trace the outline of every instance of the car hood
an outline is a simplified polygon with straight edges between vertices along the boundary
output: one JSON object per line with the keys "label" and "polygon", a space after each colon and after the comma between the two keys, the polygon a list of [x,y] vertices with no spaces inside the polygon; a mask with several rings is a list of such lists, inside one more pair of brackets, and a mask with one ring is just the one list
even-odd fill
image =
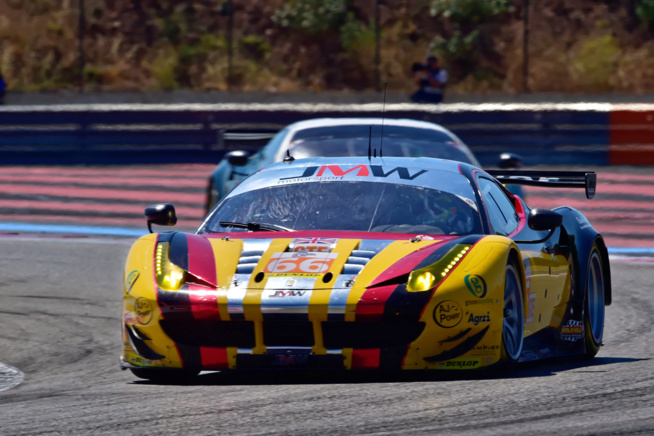
{"label": "car hood", "polygon": [[412,270],[433,264],[459,243],[472,244],[481,236],[434,236],[399,234],[319,231],[315,232],[261,232],[199,235],[182,233],[159,234],[158,240],[170,242],[169,258],[171,262],[183,269],[190,275],[189,281],[212,287],[226,289],[240,287],[253,291],[258,289],[292,291],[396,285],[406,282],[408,275]]}

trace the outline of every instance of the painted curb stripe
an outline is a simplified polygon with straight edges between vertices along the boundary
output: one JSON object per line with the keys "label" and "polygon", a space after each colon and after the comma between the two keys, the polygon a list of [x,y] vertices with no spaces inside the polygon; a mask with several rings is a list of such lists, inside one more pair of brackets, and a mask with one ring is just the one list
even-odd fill
{"label": "painted curb stripe", "polygon": [[0,392],[10,389],[19,385],[24,379],[24,374],[19,370],[11,366],[0,363]]}
{"label": "painted curb stripe", "polygon": [[99,235],[122,236],[132,236],[139,237],[148,234],[147,229],[132,229],[116,227],[96,227],[86,226],[64,225],[49,225],[35,224],[13,223],[0,223],[0,231],[11,232],[46,233],[59,233],[78,234]]}

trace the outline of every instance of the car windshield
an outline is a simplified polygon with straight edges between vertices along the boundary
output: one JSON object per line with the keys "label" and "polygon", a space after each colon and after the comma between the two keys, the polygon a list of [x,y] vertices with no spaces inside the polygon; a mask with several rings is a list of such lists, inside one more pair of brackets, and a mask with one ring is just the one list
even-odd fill
{"label": "car windshield", "polygon": [[225,199],[200,229],[199,233],[241,232],[251,230],[275,230],[275,227],[290,230],[325,230],[448,235],[460,235],[480,232],[481,222],[475,202],[468,198],[448,192],[412,185],[363,181],[332,181],[316,183],[299,183],[270,186],[242,192]]}
{"label": "car windshield", "polygon": [[405,157],[431,157],[451,160],[479,165],[469,151],[444,132],[438,130],[399,126],[384,126],[383,133],[383,143],[381,139],[381,125],[351,125],[349,126],[339,126],[321,127],[302,130],[295,133],[289,145],[289,150],[296,159],[321,156],[327,157],[348,156],[367,156],[369,143],[379,152],[381,147],[384,156]]}

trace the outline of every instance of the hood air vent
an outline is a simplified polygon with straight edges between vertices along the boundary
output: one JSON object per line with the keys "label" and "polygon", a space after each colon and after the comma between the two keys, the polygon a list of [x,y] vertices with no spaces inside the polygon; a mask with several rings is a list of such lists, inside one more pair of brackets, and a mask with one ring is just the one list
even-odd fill
{"label": "hood air vent", "polygon": [[263,250],[253,250],[249,251],[243,251],[240,256],[236,271],[237,274],[251,274],[254,270],[261,258],[264,252]]}
{"label": "hood air vent", "polygon": [[344,265],[342,273],[348,275],[358,275],[363,268],[377,253],[373,251],[357,250],[353,250],[351,254]]}

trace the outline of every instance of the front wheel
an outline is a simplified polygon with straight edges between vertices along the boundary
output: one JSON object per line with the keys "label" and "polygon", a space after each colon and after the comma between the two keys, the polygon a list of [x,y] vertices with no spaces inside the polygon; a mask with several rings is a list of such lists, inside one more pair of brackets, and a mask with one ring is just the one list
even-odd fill
{"label": "front wheel", "polygon": [[522,282],[517,268],[513,262],[508,264],[506,268],[505,279],[503,314],[502,349],[502,362],[506,367],[517,362],[522,352],[524,337],[524,325],[522,289]]}
{"label": "front wheel", "polygon": [[585,357],[592,358],[597,354],[602,343],[605,315],[605,288],[602,258],[597,245],[594,245],[589,258],[588,269],[584,302],[584,325]]}

